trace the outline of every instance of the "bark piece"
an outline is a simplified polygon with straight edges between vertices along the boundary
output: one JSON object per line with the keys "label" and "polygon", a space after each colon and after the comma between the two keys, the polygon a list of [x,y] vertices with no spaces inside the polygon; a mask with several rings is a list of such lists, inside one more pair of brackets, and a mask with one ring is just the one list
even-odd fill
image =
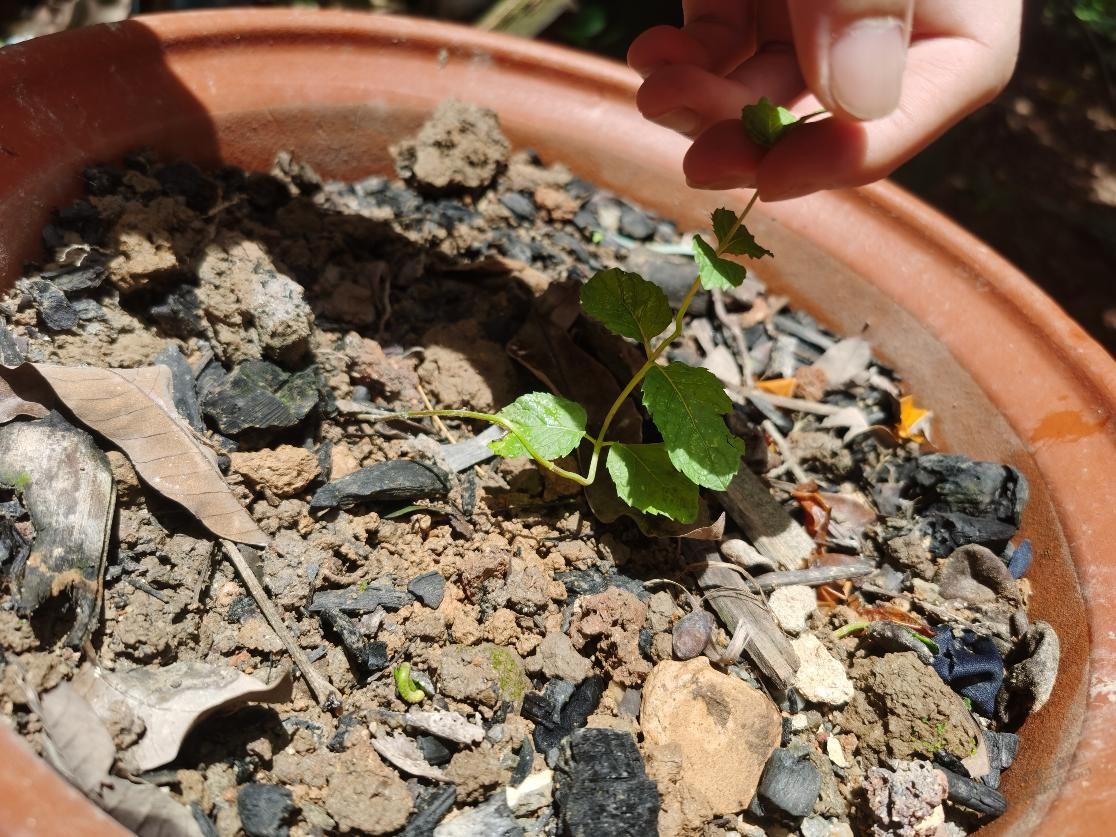
{"label": "bark piece", "polygon": [[15,569],[17,610],[26,615],[34,612],[50,599],[66,594],[74,621],[64,640],[69,646],[78,647],[95,629],[107,544],[116,499],[110,463],[88,434],[67,424],[59,415],[44,419],[10,424],[0,428],[0,480],[21,489],[36,535],[24,565]]}
{"label": "bark piece", "polygon": [[742,467],[726,490],[718,493],[718,499],[729,515],[742,529],[759,552],[784,570],[799,570],[814,550],[815,544],[803,527],[796,523],[771,494],[761,480],[745,467]]}

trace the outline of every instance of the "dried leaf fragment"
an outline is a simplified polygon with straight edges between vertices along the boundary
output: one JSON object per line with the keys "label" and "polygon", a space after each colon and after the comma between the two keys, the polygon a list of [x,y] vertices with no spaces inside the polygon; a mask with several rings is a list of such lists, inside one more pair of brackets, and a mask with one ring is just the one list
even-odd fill
{"label": "dried leaf fragment", "polygon": [[34,364],[34,368],[44,377],[56,394],[82,423],[106,437],[124,451],[141,477],[155,490],[186,508],[208,529],[219,537],[258,546],[266,545],[267,538],[231,492],[218,468],[215,454],[199,440],[174,407],[169,367],[159,366],[118,369]]}
{"label": "dried leaf fragment", "polygon": [[933,415],[931,411],[918,407],[912,395],[900,397],[900,421],[896,432],[900,438],[906,440],[912,440],[920,444],[928,443],[929,439],[930,423]]}
{"label": "dried leaf fragment", "polygon": [[146,735],[128,751],[140,771],[152,769],[174,760],[188,732],[204,718],[220,710],[229,710],[249,701],[265,702],[283,698],[290,681],[286,672],[272,684],[266,684],[231,667],[216,666],[198,662],[179,662],[155,670],[139,668],[120,673],[97,668],[84,670],[74,681],[74,686],[89,702],[100,718],[107,718],[120,703],[146,724]]}
{"label": "dried leaf fragment", "polygon": [[444,782],[448,781],[445,773],[427,762],[414,740],[396,731],[390,736],[382,735],[376,736],[371,742],[374,749],[384,758],[402,771],[414,776],[433,779]]}

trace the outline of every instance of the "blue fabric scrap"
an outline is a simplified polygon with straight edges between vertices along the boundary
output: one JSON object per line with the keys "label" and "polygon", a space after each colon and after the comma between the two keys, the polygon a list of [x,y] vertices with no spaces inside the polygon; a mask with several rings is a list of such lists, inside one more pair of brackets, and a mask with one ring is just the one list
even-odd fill
{"label": "blue fabric scrap", "polygon": [[956,692],[971,701],[973,709],[982,715],[991,718],[995,710],[996,698],[1001,688],[1004,676],[1004,664],[1002,655],[992,640],[969,629],[962,629],[956,637],[948,625],[939,625],[935,630],[935,640],[940,651],[934,658],[932,665],[941,678]]}
{"label": "blue fabric scrap", "polygon": [[1018,579],[1023,577],[1030,567],[1033,557],[1033,550],[1032,545],[1029,539],[1025,539],[1015,547],[1008,558],[1007,567],[1013,578]]}

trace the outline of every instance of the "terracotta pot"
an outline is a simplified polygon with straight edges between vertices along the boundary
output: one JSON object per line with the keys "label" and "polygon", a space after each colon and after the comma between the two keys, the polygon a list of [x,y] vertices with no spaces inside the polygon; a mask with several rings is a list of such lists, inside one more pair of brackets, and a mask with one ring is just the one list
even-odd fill
{"label": "terracotta pot", "polygon": [[[147,145],[168,156],[266,169],[278,150],[290,149],[327,176],[350,177],[388,170],[387,144],[414,129],[438,101],[452,95],[496,109],[514,145],[534,147],[548,161],[565,161],[578,175],[616,190],[690,228],[702,227],[715,205],[742,206],[748,194],[708,194],[687,190],[680,176],[681,138],[642,121],[632,104],[638,80],[623,67],[559,48],[416,20],[335,13],[239,10],[159,16],[52,36],[0,50],[0,278],[11,281],[24,259],[38,257],[39,231],[50,209],[78,195],[81,167]],[[1024,471],[1034,487],[1023,530],[1036,544],[1033,614],[1054,624],[1063,642],[1062,670],[1051,702],[1024,725],[1021,757],[1003,780],[1012,808],[988,833],[1091,834],[1106,831],[1105,817],[1116,812],[1107,792],[1116,782],[1116,619],[1112,584],[1116,519],[1105,485],[1116,471],[1116,364],[1029,281],[985,246],[895,186],[885,184],[757,208],[759,233],[778,258],[762,263],[764,278],[838,332],[864,334],[882,358],[900,370],[921,400],[936,411],[937,429],[947,447],[980,458],[1009,462]],[[5,731],[0,737],[0,831],[16,834],[109,833],[111,829]]]}

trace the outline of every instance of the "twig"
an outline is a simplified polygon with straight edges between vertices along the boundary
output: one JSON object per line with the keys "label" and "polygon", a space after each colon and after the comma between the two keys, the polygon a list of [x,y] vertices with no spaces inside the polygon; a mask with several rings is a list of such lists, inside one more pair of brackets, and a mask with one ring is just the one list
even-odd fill
{"label": "twig", "polygon": [[[431,417],[434,424],[443,435],[450,443],[454,443],[458,441],[438,415],[432,415]],[[416,387],[423,401],[426,410],[432,413],[434,412],[434,408],[429,398],[420,384],[416,382]]]}
{"label": "twig", "polygon": [[[862,577],[871,574],[877,568],[869,562],[859,562],[854,564],[825,567],[817,567],[801,570],[778,571],[752,576],[735,564],[726,565],[741,574],[760,593],[768,593],[780,587],[795,585],[816,586],[836,581]],[[715,564],[717,568],[723,568],[725,563],[700,561],[684,567],[688,571],[706,569],[710,564]]]}
{"label": "twig", "polygon": [[836,414],[845,408],[825,403],[790,397],[776,395],[752,390],[745,393],[746,397],[750,399],[761,399],[779,408],[827,416]]}
{"label": "twig", "polygon": [[745,387],[750,390],[754,385],[754,371],[751,357],[747,342],[742,330],[729,314],[724,304],[723,293],[720,289],[715,289],[711,292],[715,313],[722,326],[728,331],[734,342],[737,354],[739,355]]}
{"label": "twig", "polygon": [[277,609],[268,597],[261,584],[244,558],[236,544],[223,538],[221,542],[224,551],[254,599],[258,607],[292,658],[321,708],[331,711],[340,706],[342,701],[341,694],[328,680],[313,667],[302,650],[291,635]]}
{"label": "twig", "polygon": [[770,420],[765,419],[761,424],[761,428],[772,438],[783,459],[783,465],[770,475],[774,476],[784,469],[789,469],[799,483],[807,482],[809,477],[798,461],[785,438]]}
{"label": "twig", "polygon": [[146,593],[164,604],[168,604],[170,600],[166,595],[155,589],[145,582],[131,577],[126,577],[124,580],[136,589]]}

